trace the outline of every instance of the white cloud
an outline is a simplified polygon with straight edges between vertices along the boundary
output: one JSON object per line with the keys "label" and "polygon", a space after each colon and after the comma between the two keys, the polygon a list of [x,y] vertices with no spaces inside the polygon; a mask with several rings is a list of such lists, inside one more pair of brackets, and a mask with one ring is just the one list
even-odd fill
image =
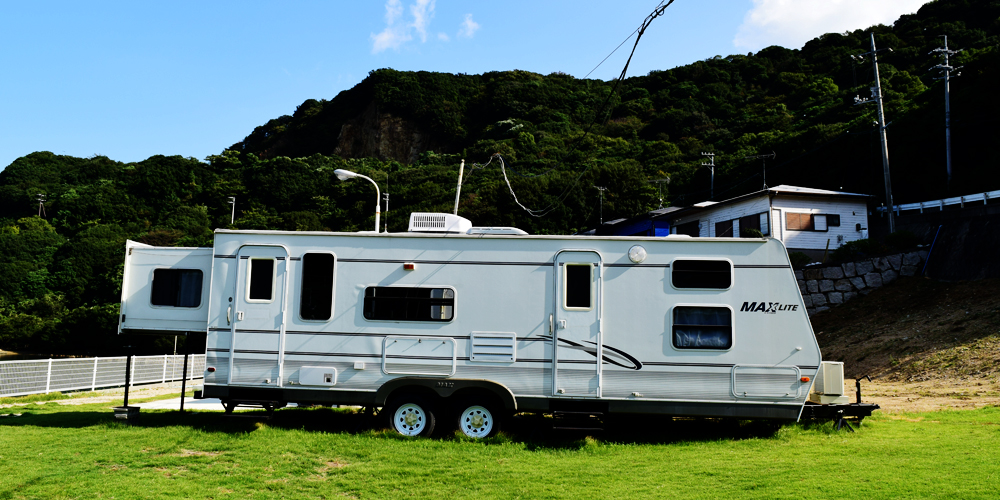
{"label": "white cloud", "polygon": [[413,22],[411,25],[416,31],[422,42],[426,42],[427,34],[427,28],[434,14],[435,0],[417,0],[415,4],[410,7],[410,11],[413,16]]}
{"label": "white cloud", "polygon": [[929,0],[753,0],[753,6],[746,15],[733,40],[733,45],[739,49],[757,50],[772,45],[779,45],[791,48],[799,48],[809,40],[826,33],[838,33],[866,28],[876,24],[890,24],[903,14],[914,13]]}
{"label": "white cloud", "polygon": [[480,27],[481,26],[472,19],[472,14],[466,14],[459,31],[457,36],[462,37],[471,38]]}
{"label": "white cloud", "polygon": [[446,33],[440,32],[436,34],[438,38],[441,41],[447,42],[450,41],[450,38]]}
{"label": "white cloud", "polygon": [[386,13],[385,15],[386,27],[383,31],[377,34],[370,34],[373,41],[372,53],[378,53],[390,48],[397,49],[404,43],[412,39],[412,37],[408,32],[408,26],[396,24],[403,12],[403,8],[400,0],[387,0],[385,7]]}

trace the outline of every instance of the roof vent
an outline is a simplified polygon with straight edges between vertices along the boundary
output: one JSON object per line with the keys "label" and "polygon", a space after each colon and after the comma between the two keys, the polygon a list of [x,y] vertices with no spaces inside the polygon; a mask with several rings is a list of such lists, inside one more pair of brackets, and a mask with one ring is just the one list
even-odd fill
{"label": "roof vent", "polygon": [[471,221],[457,215],[441,213],[411,213],[409,224],[408,231],[412,232],[455,233],[466,233],[472,226]]}

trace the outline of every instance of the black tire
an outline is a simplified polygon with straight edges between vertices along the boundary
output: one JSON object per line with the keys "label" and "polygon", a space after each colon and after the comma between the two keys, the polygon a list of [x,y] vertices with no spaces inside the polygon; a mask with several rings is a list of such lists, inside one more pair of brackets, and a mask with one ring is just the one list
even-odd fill
{"label": "black tire", "polygon": [[387,416],[387,421],[389,428],[404,436],[413,437],[428,437],[434,432],[436,421],[435,410],[432,404],[426,399],[419,396],[403,395],[392,399],[383,409]]}
{"label": "black tire", "polygon": [[455,407],[456,413],[455,421],[458,428],[465,436],[475,439],[480,439],[496,435],[500,431],[503,418],[503,408],[492,401],[473,398],[461,400]]}

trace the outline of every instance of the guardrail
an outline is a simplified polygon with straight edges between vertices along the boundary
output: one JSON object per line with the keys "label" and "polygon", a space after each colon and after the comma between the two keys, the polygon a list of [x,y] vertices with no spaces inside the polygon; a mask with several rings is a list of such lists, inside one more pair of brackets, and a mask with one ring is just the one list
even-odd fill
{"label": "guardrail", "polygon": [[[125,387],[126,356],[119,357],[0,361],[0,397],[19,396],[63,391],[94,390],[102,388]],[[155,356],[132,356],[130,385],[179,381],[183,378],[183,355],[159,355]],[[205,354],[189,355],[187,375],[187,380],[202,379],[205,366]]]}
{"label": "guardrail", "polygon": [[[986,205],[990,200],[1000,199],[1000,190],[988,192],[924,202],[894,205],[893,208],[898,215],[900,211],[915,210],[919,210],[921,214],[926,209],[934,208],[943,211],[946,205],[960,205],[963,209],[966,203],[981,202]],[[887,207],[877,207],[876,211],[885,213]]]}

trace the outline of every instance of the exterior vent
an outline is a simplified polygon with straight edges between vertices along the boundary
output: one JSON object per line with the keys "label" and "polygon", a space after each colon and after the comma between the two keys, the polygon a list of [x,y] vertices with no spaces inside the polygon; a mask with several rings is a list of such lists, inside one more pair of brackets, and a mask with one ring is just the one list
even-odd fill
{"label": "exterior vent", "polygon": [[440,213],[411,213],[408,231],[412,232],[457,233],[466,233],[472,226],[470,221],[456,215]]}
{"label": "exterior vent", "polygon": [[470,361],[477,362],[495,362],[510,363],[516,361],[516,334],[511,332],[471,332],[470,352]]}
{"label": "exterior vent", "polygon": [[481,234],[504,235],[527,235],[528,233],[520,229],[512,227],[473,227],[466,233],[471,235],[475,234],[477,235]]}

